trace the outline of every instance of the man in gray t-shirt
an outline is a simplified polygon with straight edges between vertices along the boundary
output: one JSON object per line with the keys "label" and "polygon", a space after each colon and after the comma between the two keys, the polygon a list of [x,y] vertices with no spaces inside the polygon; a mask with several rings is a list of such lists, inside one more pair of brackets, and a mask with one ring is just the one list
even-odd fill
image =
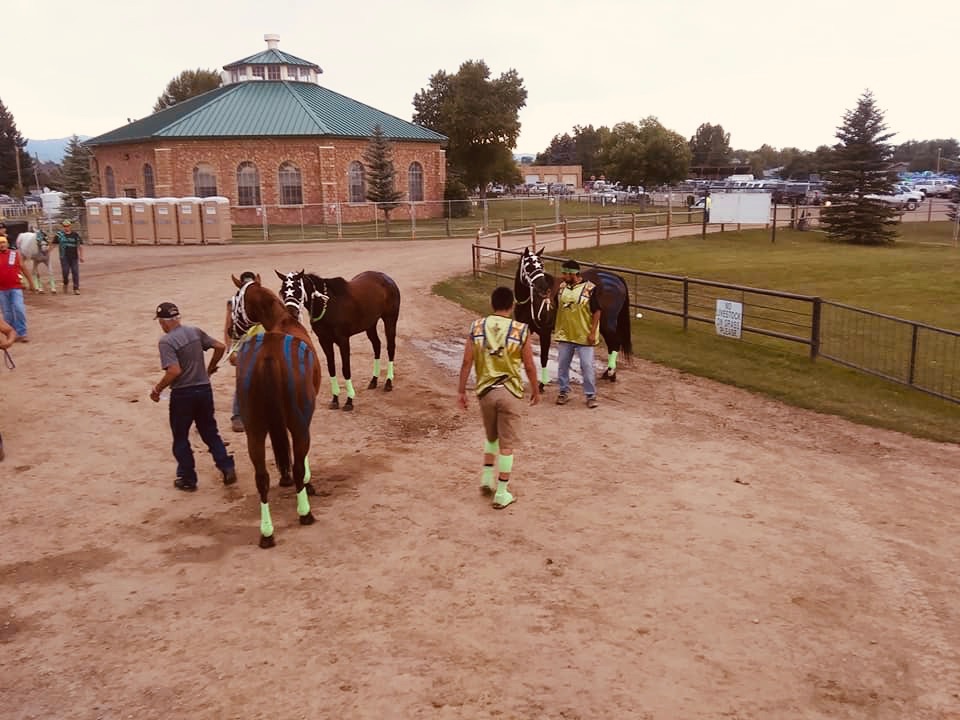
{"label": "man in gray t-shirt", "polygon": [[[177,461],[177,476],[174,484],[179,490],[192,491],[197,489],[197,478],[193,453],[189,440],[189,429],[195,422],[201,438],[207,446],[217,466],[223,474],[223,482],[227,485],[236,482],[234,459],[227,452],[215,421],[213,395],[209,377],[214,372],[226,349],[224,344],[212,338],[201,329],[181,324],[179,310],[175,304],[166,301],[157,307],[155,316],[165,333],[159,342],[159,351],[164,375],[149,395],[154,402],[159,402],[161,392],[167,387],[171,387],[169,414],[170,425],[173,436],[173,453]],[[210,349],[214,351],[208,366],[204,362],[204,352]]]}

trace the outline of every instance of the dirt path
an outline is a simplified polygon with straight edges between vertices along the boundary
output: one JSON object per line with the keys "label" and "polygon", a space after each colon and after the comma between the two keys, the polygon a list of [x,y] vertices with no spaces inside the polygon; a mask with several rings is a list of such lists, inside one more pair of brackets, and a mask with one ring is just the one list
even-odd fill
{"label": "dirt path", "polygon": [[[16,372],[2,372],[4,525],[0,582],[0,718],[585,718],[960,718],[960,529],[959,448],[850,424],[637,360],[614,386],[601,386],[601,408],[554,405],[555,389],[527,417],[515,469],[518,504],[497,513],[476,491],[482,435],[475,405],[466,415],[455,410],[455,373],[428,350],[427,340],[459,342],[471,316],[429,292],[435,279],[469,268],[469,240],[273,247],[89,248],[83,295],[29,298],[30,344],[15,346]],[[146,398],[159,373],[153,308],[160,300],[176,300],[187,320],[219,335],[230,274],[249,268],[271,278],[274,267],[346,275],[374,267],[391,273],[403,291],[395,393],[359,391],[355,414],[319,409],[313,421],[316,525],[300,528],[291,491],[272,494],[277,548],[257,549],[259,513],[244,438],[229,431],[230,369],[213,376],[220,424],[238,459],[240,484],[223,489],[207,454],[198,452],[201,490],[188,496],[176,491],[165,407]],[[372,358],[365,338],[353,342],[355,375],[364,379]]]}

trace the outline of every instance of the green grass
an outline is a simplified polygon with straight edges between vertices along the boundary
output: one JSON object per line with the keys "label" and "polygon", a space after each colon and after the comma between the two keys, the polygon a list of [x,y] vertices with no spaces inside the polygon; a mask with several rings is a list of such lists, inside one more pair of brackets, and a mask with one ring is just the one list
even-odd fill
{"label": "green grass", "polygon": [[[697,237],[578,250],[573,254],[578,260],[812,295],[942,327],[960,329],[956,309],[960,303],[960,250],[951,246],[952,236],[948,223],[915,223],[902,226],[902,239],[892,247],[857,247],[827,242],[821,234],[778,230],[776,243],[771,245],[769,232],[753,231],[709,235],[705,241]],[[941,441],[960,442],[960,406],[893,382],[852,370],[823,359],[810,361],[806,346],[747,335],[740,341],[717,337],[712,326],[691,322],[685,333],[679,319],[648,311],[642,320],[633,322],[634,351],[639,357],[768,395],[792,405],[843,416],[855,421]],[[439,282],[433,290],[479,313],[487,311],[490,289],[503,280],[487,275],[476,281],[469,274]],[[501,270],[512,278],[512,265]]]}

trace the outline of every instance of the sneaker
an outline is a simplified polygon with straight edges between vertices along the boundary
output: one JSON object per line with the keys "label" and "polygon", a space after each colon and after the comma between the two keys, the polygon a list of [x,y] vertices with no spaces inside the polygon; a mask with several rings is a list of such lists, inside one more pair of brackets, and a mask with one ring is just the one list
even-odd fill
{"label": "sneaker", "polygon": [[237,482],[237,476],[235,468],[231,468],[223,472],[223,485],[231,485]]}
{"label": "sneaker", "polygon": [[192,492],[197,490],[197,485],[196,481],[189,482],[182,478],[179,477],[175,479],[174,486],[178,489],[187,492]]}
{"label": "sneaker", "polygon": [[556,405],[563,405],[567,403],[569,399],[568,393],[564,392],[560,392],[556,400]]}
{"label": "sneaker", "polygon": [[515,502],[516,498],[507,490],[503,490],[495,493],[492,505],[494,509],[502,509]]}
{"label": "sneaker", "polygon": [[598,400],[594,397],[588,397],[586,401],[587,408],[596,408],[598,405]]}
{"label": "sneaker", "polygon": [[76,288],[75,287],[74,291],[73,291],[75,295],[79,295],[80,294],[80,290]]}
{"label": "sneaker", "polygon": [[242,433],[246,431],[243,423],[240,418],[233,418],[231,422],[232,424],[232,432]]}

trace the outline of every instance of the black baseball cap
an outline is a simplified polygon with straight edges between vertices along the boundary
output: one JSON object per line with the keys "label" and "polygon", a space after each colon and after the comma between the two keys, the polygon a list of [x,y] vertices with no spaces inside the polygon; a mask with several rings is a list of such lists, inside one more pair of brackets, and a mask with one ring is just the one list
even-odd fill
{"label": "black baseball cap", "polygon": [[177,305],[171,302],[161,302],[156,309],[155,319],[178,319],[180,315]]}

